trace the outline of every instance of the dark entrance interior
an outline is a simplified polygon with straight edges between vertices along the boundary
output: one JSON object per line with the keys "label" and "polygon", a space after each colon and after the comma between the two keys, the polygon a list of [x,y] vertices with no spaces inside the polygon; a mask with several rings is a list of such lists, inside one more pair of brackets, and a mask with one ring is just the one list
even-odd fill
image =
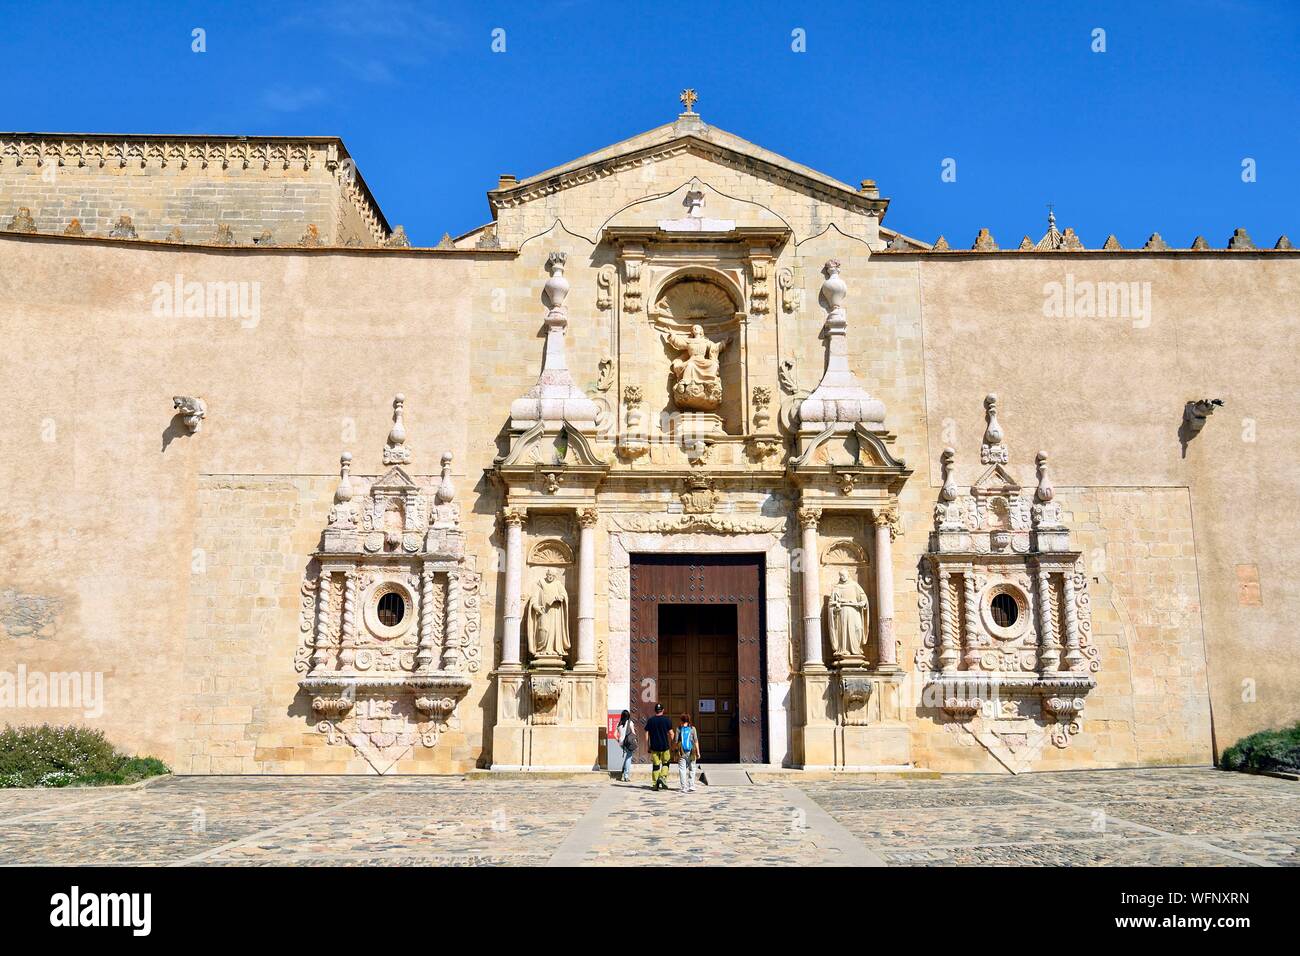
{"label": "dark entrance interior", "polygon": [[[631,563],[630,668],[632,707],[640,728],[651,714],[655,702],[663,703],[675,726],[681,713],[689,713],[699,728],[704,762],[766,762],[763,557],[757,554],[633,554]],[[638,749],[638,760],[648,760],[643,739]]]}
{"label": "dark entrance interior", "polygon": [[659,610],[659,698],[676,724],[682,714],[689,714],[698,731],[703,759],[712,762],[738,762],[740,756],[737,651],[737,617],[735,605],[679,605],[661,604]]}

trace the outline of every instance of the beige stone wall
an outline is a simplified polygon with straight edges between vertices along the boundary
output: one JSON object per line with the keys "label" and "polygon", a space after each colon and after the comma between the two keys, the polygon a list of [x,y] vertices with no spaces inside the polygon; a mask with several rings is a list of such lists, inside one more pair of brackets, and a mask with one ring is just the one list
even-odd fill
{"label": "beige stone wall", "polygon": [[75,217],[86,235],[106,236],[122,214],[131,217],[140,240],[164,240],[177,226],[185,243],[211,243],[218,224],[230,225],[237,244],[246,245],[269,229],[276,244],[295,246],[312,223],[326,245],[345,245],[350,239],[372,246],[386,235],[386,224],[357,174],[348,185],[348,154],[335,142],[210,140],[205,147],[219,152],[207,160],[171,155],[171,149],[198,146],[202,141],[132,139],[107,146],[109,153],[104,158],[82,155],[99,141],[70,141],[52,137],[19,142],[0,133],[0,228],[6,227],[20,208],[28,208],[39,233],[61,234]]}
{"label": "beige stone wall", "polygon": [[[468,545],[483,573],[483,659],[494,661],[499,638],[498,495],[483,474],[504,447],[508,404],[536,380],[542,357],[542,264],[550,250],[569,251],[569,366],[580,387],[593,387],[602,355],[621,355],[617,389],[661,377],[665,357],[640,316],[598,312],[594,247],[539,217],[540,236],[515,253],[221,251],[0,236],[6,356],[0,382],[10,412],[0,420],[2,517],[10,531],[0,572],[0,669],[103,671],[108,701],[97,724],[124,746],[168,758],[183,772],[364,772],[349,747],[329,747],[313,729],[293,672],[303,574],[325,519],[340,450],[353,451],[356,474],[377,474],[393,393],[404,392],[415,473],[434,474],[441,451],[452,450]],[[1047,747],[1043,768],[1208,761],[1211,753],[1207,680],[1219,749],[1245,733],[1296,718],[1287,628],[1297,609],[1285,586],[1298,541],[1295,515],[1271,502],[1295,484],[1288,471],[1300,432],[1281,355],[1294,354],[1300,265],[1291,255],[867,256],[862,241],[831,234],[789,245],[779,258],[806,292],[802,309],[773,312],[751,325],[750,383],[777,387],[777,361],[793,356],[800,386],[811,389],[822,373],[820,265],[832,255],[844,261],[853,369],[886,406],[899,453],[916,472],[902,492],[905,533],[894,545],[899,661],[910,667],[917,629],[916,563],[926,544],[941,448],[955,445],[962,485],[977,475],[982,395],[997,390],[1015,475],[1030,482],[1034,452],[1045,448],[1087,566],[1102,667],[1079,734],[1065,751]],[[1154,311],[1151,322],[1045,319],[1043,286],[1068,274],[1094,281],[1151,281]],[[259,319],[156,316],[153,287],[179,273],[189,281],[259,283]],[[491,758],[484,748],[494,703],[485,666],[460,709],[460,724],[431,755],[419,749],[399,771],[464,769]],[[914,759],[942,770],[999,770],[995,761],[918,711],[911,718]],[[1184,401],[1204,396],[1227,400],[1181,458],[1177,435]],[[176,433],[171,395],[200,395],[209,415],[198,436]],[[1239,592],[1238,565],[1258,567],[1262,604]],[[31,710],[0,715],[14,721],[79,719],[73,711]],[[801,614],[796,580],[788,623],[795,661]],[[789,493],[775,471],[753,490]],[[796,215],[797,199],[773,194],[770,205]],[[599,601],[596,630],[603,650],[609,625]],[[602,544],[598,595],[607,583]]]}

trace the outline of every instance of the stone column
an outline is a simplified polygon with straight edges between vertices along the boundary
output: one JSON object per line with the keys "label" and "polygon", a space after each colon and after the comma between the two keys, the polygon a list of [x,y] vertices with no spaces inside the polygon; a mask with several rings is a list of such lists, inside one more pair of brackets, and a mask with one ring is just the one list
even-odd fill
{"label": "stone column", "polygon": [[596,649],[594,613],[595,603],[595,528],[599,515],[595,508],[586,508],[577,512],[580,529],[579,556],[577,650],[575,669],[595,670]]}
{"label": "stone column", "polygon": [[799,512],[799,519],[802,530],[802,572],[804,619],[804,648],[803,661],[804,669],[817,669],[823,667],[821,620],[821,602],[819,576],[818,524],[821,514],[820,509],[806,509]]}
{"label": "stone column", "polygon": [[875,512],[876,590],[876,608],[878,639],[878,656],[877,667],[881,670],[897,670],[896,643],[894,633],[894,603],[892,561],[892,543],[897,527],[897,514],[889,510]]}
{"label": "stone column", "polygon": [[521,652],[522,591],[523,557],[522,528],[525,512],[515,509],[508,509],[503,514],[506,536],[505,596],[504,604],[502,648],[500,665],[510,667],[518,667],[522,661]]}
{"label": "stone column", "polygon": [[962,638],[967,669],[978,669],[981,656],[977,633],[978,608],[973,565],[962,569],[964,593],[963,611],[964,625]]}
{"label": "stone column", "polygon": [[939,660],[941,672],[948,673],[955,672],[960,659],[960,653],[957,645],[958,639],[955,604],[952,592],[952,576],[949,568],[941,567],[937,576],[940,623],[940,649]]}
{"label": "stone column", "polygon": [[449,568],[446,575],[446,591],[444,613],[444,633],[440,664],[440,668],[445,671],[460,670],[463,627],[461,605],[461,586],[459,569]]}
{"label": "stone column", "polygon": [[1065,670],[1073,670],[1084,662],[1084,657],[1080,649],[1073,574],[1072,569],[1066,569],[1062,575],[1063,592],[1062,597],[1063,613],[1065,625]]}
{"label": "stone column", "polygon": [[327,568],[321,568],[318,577],[316,599],[316,613],[313,640],[313,650],[310,660],[309,675],[314,675],[324,670],[328,662],[328,616],[331,597],[333,572]]}
{"label": "stone column", "polygon": [[417,670],[423,671],[429,669],[433,662],[433,645],[434,641],[433,618],[435,597],[434,590],[435,586],[434,573],[431,567],[427,564],[422,568],[418,643],[415,661]]}
{"label": "stone column", "polygon": [[343,600],[343,614],[338,661],[341,668],[351,668],[355,662],[355,648],[357,632],[356,621],[356,607],[358,595],[358,576],[355,570],[349,569],[345,573]]}
{"label": "stone column", "polygon": [[1054,619],[1051,602],[1051,591],[1050,576],[1047,569],[1040,565],[1036,569],[1038,592],[1038,606],[1041,636],[1040,651],[1040,669],[1045,674],[1058,672],[1060,663],[1060,647],[1056,635]]}

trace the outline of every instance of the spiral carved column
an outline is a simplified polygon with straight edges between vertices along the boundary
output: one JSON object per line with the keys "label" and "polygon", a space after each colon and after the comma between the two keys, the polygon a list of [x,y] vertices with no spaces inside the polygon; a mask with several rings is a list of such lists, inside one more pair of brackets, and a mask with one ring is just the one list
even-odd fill
{"label": "spiral carved column", "polygon": [[938,580],[938,589],[940,620],[940,649],[939,660],[941,672],[955,672],[960,658],[957,642],[958,634],[954,598],[952,592],[951,572],[946,569],[941,569]]}
{"label": "spiral carved column", "polygon": [[1065,664],[1067,670],[1072,670],[1084,662],[1084,657],[1080,650],[1073,575],[1068,569],[1062,576],[1063,592],[1062,600],[1065,623],[1065,639],[1066,643]]}
{"label": "spiral carved column", "polygon": [[1051,600],[1051,592],[1050,573],[1040,566],[1037,570],[1038,597],[1041,634],[1040,668],[1043,673],[1058,672],[1060,664],[1060,648],[1057,640]]}
{"label": "spiral carved column", "polygon": [[355,647],[357,631],[356,624],[356,609],[358,582],[355,572],[346,570],[344,580],[342,626],[338,659],[340,667],[351,667],[355,659]]}
{"label": "spiral carved column", "polygon": [[973,568],[967,568],[962,573],[964,588],[964,630],[963,639],[965,650],[965,660],[968,669],[975,669],[979,666],[981,650],[978,643],[978,608]]}
{"label": "spiral carved column", "polygon": [[318,577],[316,600],[316,614],[313,638],[313,651],[311,656],[309,673],[314,674],[324,669],[328,661],[328,616],[332,585],[332,572],[322,568]]}
{"label": "spiral carved column", "polygon": [[462,641],[462,624],[460,574],[455,569],[447,572],[445,624],[445,636],[442,649],[441,666],[443,670],[459,670]]}
{"label": "spiral carved column", "polygon": [[434,623],[433,619],[434,603],[434,572],[426,566],[422,571],[418,647],[416,657],[416,670],[426,670],[433,664]]}

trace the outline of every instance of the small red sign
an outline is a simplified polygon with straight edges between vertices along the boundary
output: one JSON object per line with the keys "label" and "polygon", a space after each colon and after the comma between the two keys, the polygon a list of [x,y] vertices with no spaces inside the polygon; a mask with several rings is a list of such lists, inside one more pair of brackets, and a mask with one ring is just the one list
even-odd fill
{"label": "small red sign", "polygon": [[618,738],[618,727],[621,716],[621,711],[609,711],[607,714],[607,739],[614,740]]}

